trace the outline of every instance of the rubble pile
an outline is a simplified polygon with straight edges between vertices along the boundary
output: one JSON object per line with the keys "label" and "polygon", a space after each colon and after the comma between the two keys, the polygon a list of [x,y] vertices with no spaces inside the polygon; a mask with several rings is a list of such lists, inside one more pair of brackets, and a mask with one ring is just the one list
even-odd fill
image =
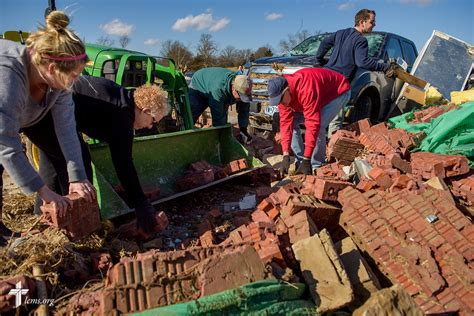
{"label": "rubble pile", "polygon": [[[133,259],[125,258],[108,272],[106,288],[94,294],[94,304],[84,305],[82,297],[76,297],[69,303],[68,312],[97,311],[111,308],[119,312],[130,312],[191,300],[257,280],[273,278],[289,282],[305,281],[317,313],[331,312],[343,309],[357,313],[379,314],[382,309],[387,313],[397,310],[416,314],[452,313],[469,314],[474,308],[472,280],[473,248],[474,239],[472,222],[467,211],[472,203],[473,181],[466,157],[409,151],[424,138],[423,133],[409,133],[400,129],[389,129],[384,123],[372,126],[366,121],[360,121],[345,130],[338,131],[329,145],[328,156],[333,162],[320,168],[315,176],[292,176],[290,182],[277,188],[262,187],[257,190],[260,202],[252,213],[234,214],[232,221],[234,230],[216,234],[215,226],[208,220],[202,223],[197,247],[171,252],[150,251]],[[210,218],[222,216],[215,208],[209,212]],[[216,270],[216,275],[208,279],[206,271]],[[213,282],[220,285],[214,290],[210,289]],[[150,277],[142,275],[149,269]],[[151,302],[152,297],[162,298]],[[145,268],[148,259],[150,268]],[[153,296],[148,291],[157,291]]]}
{"label": "rubble pile", "polygon": [[[194,199],[186,202],[186,210],[170,209],[156,213],[157,230],[162,236],[141,245],[117,237],[110,242],[112,248],[121,249],[120,258],[100,246],[90,256],[90,262],[79,258],[77,264],[63,273],[84,283],[99,274],[106,277],[93,288],[80,291],[69,299],[58,313],[75,315],[131,313],[188,302],[191,308],[198,308],[202,299],[224,291],[236,291],[239,286],[271,281],[272,286],[292,283],[304,296],[298,297],[313,314],[341,311],[351,312],[356,315],[457,313],[468,316],[474,309],[473,290],[474,230],[472,223],[472,208],[474,201],[474,175],[465,156],[412,151],[425,137],[423,132],[409,133],[402,129],[390,129],[383,123],[371,126],[368,120],[362,120],[335,133],[328,145],[328,164],[318,169],[315,175],[294,175],[271,186],[265,185],[254,188],[257,203],[250,209],[235,207],[230,204],[215,208],[215,200],[209,202],[204,215],[196,211]],[[248,165],[243,161],[233,161],[223,168],[218,168],[205,161],[199,161],[190,165],[184,177],[178,181],[179,189],[186,190],[246,169]],[[76,202],[79,211],[70,216],[90,216],[88,227],[71,227],[69,217],[60,222],[51,210],[44,210],[53,226],[63,229],[73,241],[97,230],[94,220],[99,211]],[[19,282],[35,294],[36,284],[26,275],[0,281],[0,310],[12,309],[14,303],[7,294]],[[246,181],[261,184],[276,180],[273,170],[263,168],[247,175]],[[132,220],[115,230],[118,237],[143,239]],[[177,223],[186,231],[185,238],[178,238],[175,230],[169,228]],[[420,120],[438,115],[438,110],[414,115]],[[209,306],[217,306],[211,300]]]}

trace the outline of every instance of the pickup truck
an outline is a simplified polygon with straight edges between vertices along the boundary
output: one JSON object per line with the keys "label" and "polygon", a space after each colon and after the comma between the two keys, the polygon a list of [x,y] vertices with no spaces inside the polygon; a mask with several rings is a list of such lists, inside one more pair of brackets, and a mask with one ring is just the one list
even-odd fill
{"label": "pickup truck", "polygon": [[[251,104],[250,125],[253,129],[275,131],[279,126],[272,120],[277,111],[277,107],[268,106],[267,80],[279,73],[290,74],[307,67],[318,67],[315,56],[321,42],[329,33],[324,33],[307,38],[291,50],[288,55],[272,57],[260,58],[245,66],[244,72],[249,75],[253,83],[252,94],[253,100]],[[367,117],[373,122],[383,121],[389,117],[392,113],[397,114],[394,102],[400,92],[403,82],[397,79],[387,79],[382,72],[370,71],[359,67],[351,83],[351,98],[347,106],[346,120],[350,123]],[[418,54],[415,44],[410,40],[395,34],[384,32],[373,32],[365,35],[369,45],[369,56],[384,61],[401,58],[407,63],[409,72],[414,63]],[[332,52],[332,48],[325,56],[327,60]]]}

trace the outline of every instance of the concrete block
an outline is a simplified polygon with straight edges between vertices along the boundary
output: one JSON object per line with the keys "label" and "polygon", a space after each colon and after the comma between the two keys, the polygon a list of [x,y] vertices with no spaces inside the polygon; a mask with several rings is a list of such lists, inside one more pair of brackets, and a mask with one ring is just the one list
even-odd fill
{"label": "concrete block", "polygon": [[300,267],[304,278],[309,287],[310,293],[317,307],[317,312],[321,313],[333,311],[341,308],[349,304],[354,298],[353,291],[348,276],[338,255],[335,250],[331,239],[326,230],[322,230],[320,233],[304,240],[300,240],[292,246],[296,258],[300,263]]}

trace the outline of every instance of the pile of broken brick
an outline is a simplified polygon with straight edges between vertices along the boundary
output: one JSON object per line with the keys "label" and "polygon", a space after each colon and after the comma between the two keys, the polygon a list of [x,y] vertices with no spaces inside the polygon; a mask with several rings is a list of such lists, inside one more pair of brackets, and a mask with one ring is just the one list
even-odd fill
{"label": "pile of broken brick", "polygon": [[[247,221],[228,234],[227,238],[217,238],[212,226],[200,236],[200,246],[171,252],[150,251],[133,258],[124,258],[109,271],[105,287],[98,292],[81,294],[71,300],[67,310],[74,313],[115,311],[122,313],[137,311],[191,300],[266,278],[275,278],[287,281],[305,281],[318,313],[344,309],[353,311],[367,301],[370,295],[378,295],[380,289],[394,283],[414,300],[411,311],[419,309],[427,314],[453,312],[468,314],[474,310],[473,288],[474,230],[468,210],[474,201],[474,175],[470,171],[466,157],[424,153],[410,153],[410,149],[418,144],[423,135],[388,128],[383,124],[372,126],[366,121],[361,121],[345,130],[338,131],[329,144],[328,154],[337,161],[320,168],[315,176],[294,176],[289,184],[270,189],[270,194],[262,199]],[[346,165],[356,165],[358,159],[364,162],[365,168],[357,168],[354,175],[347,171]]]}
{"label": "pile of broken brick", "polygon": [[[64,313],[85,314],[129,313],[188,301],[260,280],[274,278],[289,282],[305,281],[318,313],[345,310],[361,315],[375,307],[372,300],[380,300],[391,284],[409,299],[406,307],[398,306],[398,312],[416,314],[457,313],[467,315],[474,312],[473,266],[474,262],[474,228],[472,224],[472,208],[474,201],[474,172],[470,170],[466,157],[409,151],[423,139],[423,134],[409,133],[400,129],[390,129],[383,123],[371,127],[366,119],[337,132],[328,145],[328,157],[336,161],[318,169],[315,176],[293,176],[287,184],[260,190],[260,201],[250,217],[224,238],[217,236],[212,225],[201,235],[197,246],[170,252],[151,251],[124,258],[108,270],[104,287],[98,291],[80,293],[71,299]],[[392,300],[397,300],[391,291]]]}

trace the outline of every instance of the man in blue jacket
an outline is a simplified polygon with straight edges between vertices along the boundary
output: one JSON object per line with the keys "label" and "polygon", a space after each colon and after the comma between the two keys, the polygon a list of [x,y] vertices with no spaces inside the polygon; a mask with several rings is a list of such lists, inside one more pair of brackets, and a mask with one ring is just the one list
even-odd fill
{"label": "man in blue jacket", "polygon": [[[333,47],[333,51],[325,67],[336,71],[344,75],[351,82],[356,72],[358,67],[373,71],[382,71],[386,72],[390,67],[390,63],[385,62],[381,62],[377,59],[368,56],[368,41],[362,34],[371,33],[376,24],[375,19],[376,15],[375,11],[367,9],[361,9],[355,16],[355,27],[348,28],[340,30],[326,37],[322,42],[316,54],[316,59],[319,64],[324,65],[324,57],[329,50]],[[336,130],[342,127],[343,116],[341,112],[334,120],[331,125],[336,125],[330,128],[329,135]]]}

